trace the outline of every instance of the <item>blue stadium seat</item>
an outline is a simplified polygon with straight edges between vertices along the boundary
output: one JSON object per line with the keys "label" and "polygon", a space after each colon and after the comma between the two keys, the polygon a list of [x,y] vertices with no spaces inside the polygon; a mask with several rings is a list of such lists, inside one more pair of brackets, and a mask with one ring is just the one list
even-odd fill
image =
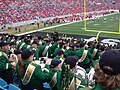
{"label": "blue stadium seat", "polygon": [[0,90],[4,90],[5,89],[1,86],[0,85]]}
{"label": "blue stadium seat", "polygon": [[52,90],[49,84],[47,83],[43,83],[44,90]]}
{"label": "blue stadium seat", "polygon": [[0,85],[1,87],[5,87],[8,86],[7,82],[5,81],[1,78],[0,79]]}
{"label": "blue stadium seat", "polygon": [[12,84],[9,84],[9,86],[8,90],[22,90],[16,86]]}

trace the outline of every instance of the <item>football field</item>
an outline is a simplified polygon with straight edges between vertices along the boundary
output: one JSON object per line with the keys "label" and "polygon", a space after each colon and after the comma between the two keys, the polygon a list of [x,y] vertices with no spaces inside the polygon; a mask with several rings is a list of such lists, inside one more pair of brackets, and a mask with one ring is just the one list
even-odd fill
{"label": "football field", "polygon": [[[101,34],[100,36],[105,37],[107,37],[120,38],[120,32],[119,34],[120,24],[119,26],[120,22],[119,20],[120,18],[120,13],[116,13],[118,14],[107,15],[109,16],[103,16],[101,17],[88,20],[86,20],[86,32],[84,27],[84,23],[83,21],[74,23],[72,24],[67,25],[58,27],[57,26],[56,30],[60,33],[75,34],[80,35],[95,36],[96,36],[96,35],[100,30]],[[52,31],[56,29],[46,29],[48,30],[43,31],[46,32],[52,32]]]}
{"label": "football field", "polygon": [[[52,32],[55,30],[59,32],[60,33],[68,34],[81,35],[92,36],[96,36],[98,32],[102,32],[100,33],[100,37],[105,37],[116,38],[120,39],[120,13],[113,13],[115,14],[110,14],[106,16],[99,17],[87,20],[86,21],[86,32],[85,29],[85,25],[84,21],[77,21],[70,23],[55,24],[52,26],[50,26],[44,27],[42,23],[39,24],[41,24],[40,28],[33,27],[35,26],[33,25],[22,26],[21,28],[21,32],[16,32],[14,29],[14,28],[8,30],[7,29],[8,33],[13,34],[30,33],[39,31],[51,33]],[[26,27],[26,32],[24,28],[24,27]]]}

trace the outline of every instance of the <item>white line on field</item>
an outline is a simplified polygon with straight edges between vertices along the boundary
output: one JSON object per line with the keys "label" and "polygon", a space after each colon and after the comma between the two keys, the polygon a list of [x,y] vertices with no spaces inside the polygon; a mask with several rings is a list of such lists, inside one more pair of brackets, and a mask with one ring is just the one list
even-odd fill
{"label": "white line on field", "polygon": [[[33,33],[39,31],[41,31],[54,28],[67,25],[79,22],[84,21],[82,20],[78,20],[80,21],[75,21],[71,22],[58,25],[48,27],[36,30],[27,32],[20,34],[15,34],[16,36],[20,36],[21,35]],[[117,13],[112,13],[114,14],[105,15],[108,16],[116,14],[119,14]],[[105,17],[103,16],[97,16],[100,17]],[[89,20],[90,20],[90,19],[86,19]],[[90,18],[92,19],[94,18]]]}

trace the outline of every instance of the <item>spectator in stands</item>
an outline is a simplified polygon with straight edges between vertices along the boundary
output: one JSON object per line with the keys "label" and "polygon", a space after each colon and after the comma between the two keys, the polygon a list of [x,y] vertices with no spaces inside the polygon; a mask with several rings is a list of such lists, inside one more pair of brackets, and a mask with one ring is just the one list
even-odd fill
{"label": "spectator in stands", "polygon": [[120,88],[120,65],[119,67],[120,63],[120,52],[116,50],[110,50],[106,51],[102,54],[98,65],[97,63],[95,66],[95,72],[94,77],[97,84],[94,90],[119,90]]}
{"label": "spectator in stands", "polygon": [[[49,17],[53,17],[65,15],[72,14],[80,13],[83,12],[83,4],[84,4],[83,0],[52,0],[53,1],[49,0],[2,0],[0,6],[0,23],[1,25],[13,23],[29,20],[38,19],[40,17],[44,18]],[[111,10],[111,9],[116,10],[120,10],[120,0],[116,0],[113,4],[113,0],[87,0],[87,5],[86,9],[88,13],[89,12],[96,11],[96,9],[100,11]],[[71,16],[68,20],[68,21],[72,21],[78,19],[83,17]],[[103,12],[100,14],[104,14],[107,12]],[[57,22],[58,22],[62,21],[58,19]],[[97,3],[102,3],[98,5],[97,4]],[[46,27],[46,22],[44,24]],[[89,16],[92,17],[92,15]]]}

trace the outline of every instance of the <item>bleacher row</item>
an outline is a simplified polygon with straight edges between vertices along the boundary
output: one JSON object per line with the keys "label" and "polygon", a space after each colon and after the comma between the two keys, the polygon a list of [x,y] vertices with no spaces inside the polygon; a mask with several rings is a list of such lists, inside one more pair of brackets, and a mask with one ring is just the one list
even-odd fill
{"label": "bleacher row", "polygon": [[[28,20],[30,20],[42,17],[46,18],[47,17],[51,17],[65,15],[78,13],[83,12],[84,6],[84,0],[0,0],[0,25],[5,24],[6,24],[10,23],[15,22],[13,23]],[[109,10],[111,9],[120,10],[120,0],[116,0],[114,3],[113,0],[86,0],[87,2],[87,12],[103,10]]]}

